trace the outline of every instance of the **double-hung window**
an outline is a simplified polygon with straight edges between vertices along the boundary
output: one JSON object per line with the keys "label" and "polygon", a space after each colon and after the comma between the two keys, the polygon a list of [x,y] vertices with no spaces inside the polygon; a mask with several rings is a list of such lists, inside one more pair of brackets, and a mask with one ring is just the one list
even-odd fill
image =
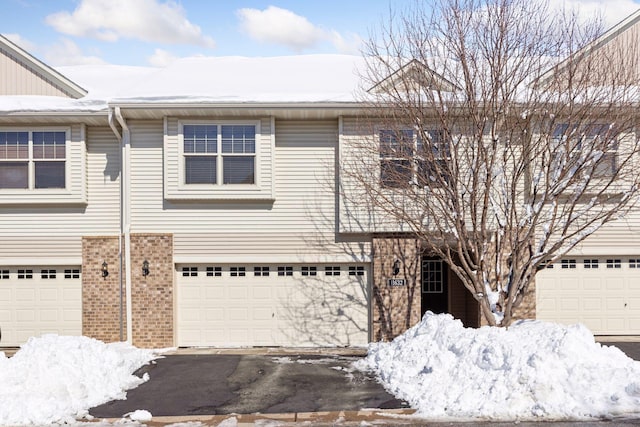
{"label": "double-hung window", "polygon": [[379,134],[380,150],[380,179],[382,186],[389,188],[403,188],[407,187],[411,184],[414,173],[415,135],[414,131],[409,129],[403,130],[380,130]]}
{"label": "double-hung window", "polygon": [[418,165],[417,176],[417,182],[422,187],[440,187],[451,184],[450,166],[449,165],[451,158],[451,140],[443,130],[439,129],[431,129],[422,131],[422,136],[419,135],[417,139],[417,161]]}
{"label": "double-hung window", "polygon": [[256,183],[256,129],[255,125],[233,124],[183,124],[184,184],[245,185],[251,185]]}
{"label": "double-hung window", "polygon": [[557,144],[563,144],[567,147],[566,150],[573,153],[590,152],[600,152],[602,153],[594,167],[592,176],[601,178],[614,176],[618,169],[618,143],[617,138],[613,137],[614,131],[610,125],[606,124],[590,124],[582,126],[563,124],[559,124],[554,128],[553,135],[553,141]]}
{"label": "double-hung window", "polygon": [[450,182],[448,165],[451,155],[450,141],[445,132],[439,129],[415,131],[410,129],[402,130],[381,130],[379,134],[380,150],[380,181],[383,186],[389,188],[405,188],[413,184],[422,187],[439,187]]}
{"label": "double-hung window", "polygon": [[67,136],[66,131],[0,131],[0,189],[64,189],[66,185]]}

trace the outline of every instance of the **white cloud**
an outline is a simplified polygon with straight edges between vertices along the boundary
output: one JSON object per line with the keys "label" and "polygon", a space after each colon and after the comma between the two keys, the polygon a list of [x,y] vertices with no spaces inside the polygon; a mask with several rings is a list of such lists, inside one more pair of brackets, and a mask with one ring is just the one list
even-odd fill
{"label": "white cloud", "polygon": [[5,37],[23,49],[28,52],[32,52],[36,50],[36,45],[30,41],[24,38],[18,34],[12,33],[2,35]]}
{"label": "white cloud", "polygon": [[157,0],[81,0],[79,5],[72,13],[65,11],[55,13],[46,17],[46,22],[56,30],[62,33],[74,36],[89,37],[107,41],[116,41],[122,38],[138,39],[144,41],[177,44],[192,44],[212,48],[216,45],[211,38],[202,34],[201,28],[188,20],[182,7],[173,1],[161,3]]}
{"label": "white cloud", "polygon": [[96,56],[89,56],[84,54],[78,45],[71,40],[63,37],[59,42],[47,47],[44,51],[45,62],[54,66],[83,65],[89,65],[104,64],[107,62]]}
{"label": "white cloud", "polygon": [[164,67],[179,58],[178,57],[165,50],[157,48],[154,52],[155,53],[148,58],[148,63],[153,66],[158,67]]}
{"label": "white cloud", "polygon": [[568,10],[576,10],[580,18],[586,20],[601,17],[606,28],[609,28],[615,25],[640,8],[640,4],[633,0],[565,0],[565,3],[553,1],[550,4],[559,6],[563,4]]}
{"label": "white cloud", "polygon": [[330,42],[339,51],[345,53],[355,53],[361,41],[356,35],[351,36],[349,42],[335,30],[326,30],[311,23],[308,19],[289,10],[273,6],[270,6],[264,10],[249,8],[238,9],[237,14],[241,22],[241,29],[248,34],[251,38],[260,42],[278,44],[285,46],[296,51],[312,48],[323,42]]}

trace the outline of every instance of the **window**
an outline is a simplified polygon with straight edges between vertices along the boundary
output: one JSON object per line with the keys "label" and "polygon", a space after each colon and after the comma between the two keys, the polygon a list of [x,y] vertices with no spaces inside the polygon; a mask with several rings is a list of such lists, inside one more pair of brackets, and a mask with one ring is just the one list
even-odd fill
{"label": "window", "polygon": [[244,277],[246,274],[246,268],[244,267],[231,267],[230,270],[230,276],[235,277]]}
{"label": "window", "polygon": [[207,277],[221,277],[222,275],[222,268],[220,267],[206,267],[206,273]]}
{"label": "window", "polygon": [[1,270],[0,273],[0,279],[9,279],[9,270]]}
{"label": "window", "polygon": [[80,270],[78,269],[65,269],[64,271],[64,275],[65,279],[76,279],[80,278]]}
{"label": "window", "polygon": [[66,157],[67,135],[66,131],[0,131],[0,189],[64,189],[66,185]]}
{"label": "window", "polygon": [[352,276],[363,276],[364,274],[364,267],[362,266],[349,266],[349,275]]}
{"label": "window", "polygon": [[586,259],[583,261],[583,265],[585,269],[597,269],[599,266],[599,261],[596,259]]}
{"label": "window", "polygon": [[270,270],[268,266],[264,266],[262,267],[256,266],[258,267],[254,267],[254,276],[269,276],[269,270]]}
{"label": "window", "polygon": [[317,267],[315,266],[302,266],[301,268],[301,272],[302,276],[316,276],[317,274]]}
{"label": "window", "polygon": [[607,259],[606,262],[606,268],[609,269],[620,269],[621,267],[621,260],[619,259]]}
{"label": "window", "polygon": [[292,276],[293,274],[293,268],[290,266],[279,266],[278,269],[278,276]]}
{"label": "window", "polygon": [[632,258],[630,259],[629,260],[629,268],[640,268],[640,258]]}
{"label": "window", "polygon": [[451,156],[451,143],[444,131],[439,129],[422,130],[418,132],[408,129],[398,131],[390,130],[383,130],[379,131],[380,151],[380,181],[383,186],[389,188],[405,188],[413,184],[423,187],[429,186],[438,187],[450,183],[449,161]]}
{"label": "window", "polygon": [[561,268],[564,269],[575,269],[576,267],[576,260],[574,259],[566,260],[566,259],[561,261]]}
{"label": "window", "polygon": [[20,269],[19,271],[18,269],[18,279],[32,279],[33,277],[33,270],[29,269],[25,270]]}
{"label": "window", "polygon": [[565,124],[559,124],[554,128],[553,135],[553,140],[558,144],[565,144],[567,151],[577,153],[581,151],[590,154],[601,152],[602,154],[593,166],[593,177],[611,177],[618,171],[618,142],[615,136],[615,130],[610,124],[590,124],[581,126]]}
{"label": "window", "polygon": [[185,277],[197,277],[198,275],[198,267],[183,267],[182,270],[182,276]]}
{"label": "window", "polygon": [[388,130],[381,130],[379,134],[380,146],[380,177],[381,183],[384,187],[393,188],[399,188],[408,187],[412,180],[413,173],[412,160],[414,153],[414,134],[413,130],[402,130],[398,131]]}
{"label": "window", "polygon": [[184,183],[188,185],[194,184],[251,185],[256,183],[255,173],[256,153],[256,125],[195,124],[184,124],[183,129]]}
{"label": "window", "polygon": [[328,276],[339,276],[340,274],[340,266],[325,266],[325,275]]}
{"label": "window", "polygon": [[41,279],[55,279],[57,275],[57,273],[55,269],[51,269],[53,270],[41,270]]}

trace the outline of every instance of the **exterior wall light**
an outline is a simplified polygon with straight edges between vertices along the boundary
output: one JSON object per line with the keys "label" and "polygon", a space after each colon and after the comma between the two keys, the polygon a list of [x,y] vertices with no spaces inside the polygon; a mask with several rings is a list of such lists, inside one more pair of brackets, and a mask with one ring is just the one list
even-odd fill
{"label": "exterior wall light", "polygon": [[102,266],[102,277],[105,278],[109,275],[108,266],[107,262],[105,261],[103,261]]}
{"label": "exterior wall light", "polygon": [[395,276],[399,274],[400,270],[400,261],[396,259],[393,265],[393,275]]}
{"label": "exterior wall light", "polygon": [[142,264],[142,276],[145,277],[149,275],[149,262],[145,259]]}

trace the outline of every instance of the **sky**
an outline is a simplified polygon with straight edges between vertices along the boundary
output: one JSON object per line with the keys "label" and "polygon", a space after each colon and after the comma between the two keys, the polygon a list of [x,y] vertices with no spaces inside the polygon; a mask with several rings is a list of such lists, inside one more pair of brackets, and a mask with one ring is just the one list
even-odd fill
{"label": "sky", "polygon": [[[0,33],[48,64],[55,66],[109,63],[123,65],[148,66],[164,66],[177,58],[191,56],[274,56],[319,53],[359,54],[361,44],[385,19],[391,10],[401,10],[413,4],[414,0],[148,0],[0,0]],[[580,14],[587,17],[599,12],[610,27],[640,7],[640,0],[565,0],[569,6],[578,8]],[[428,7],[431,0],[423,0]],[[561,0],[550,0],[557,4]]]}

